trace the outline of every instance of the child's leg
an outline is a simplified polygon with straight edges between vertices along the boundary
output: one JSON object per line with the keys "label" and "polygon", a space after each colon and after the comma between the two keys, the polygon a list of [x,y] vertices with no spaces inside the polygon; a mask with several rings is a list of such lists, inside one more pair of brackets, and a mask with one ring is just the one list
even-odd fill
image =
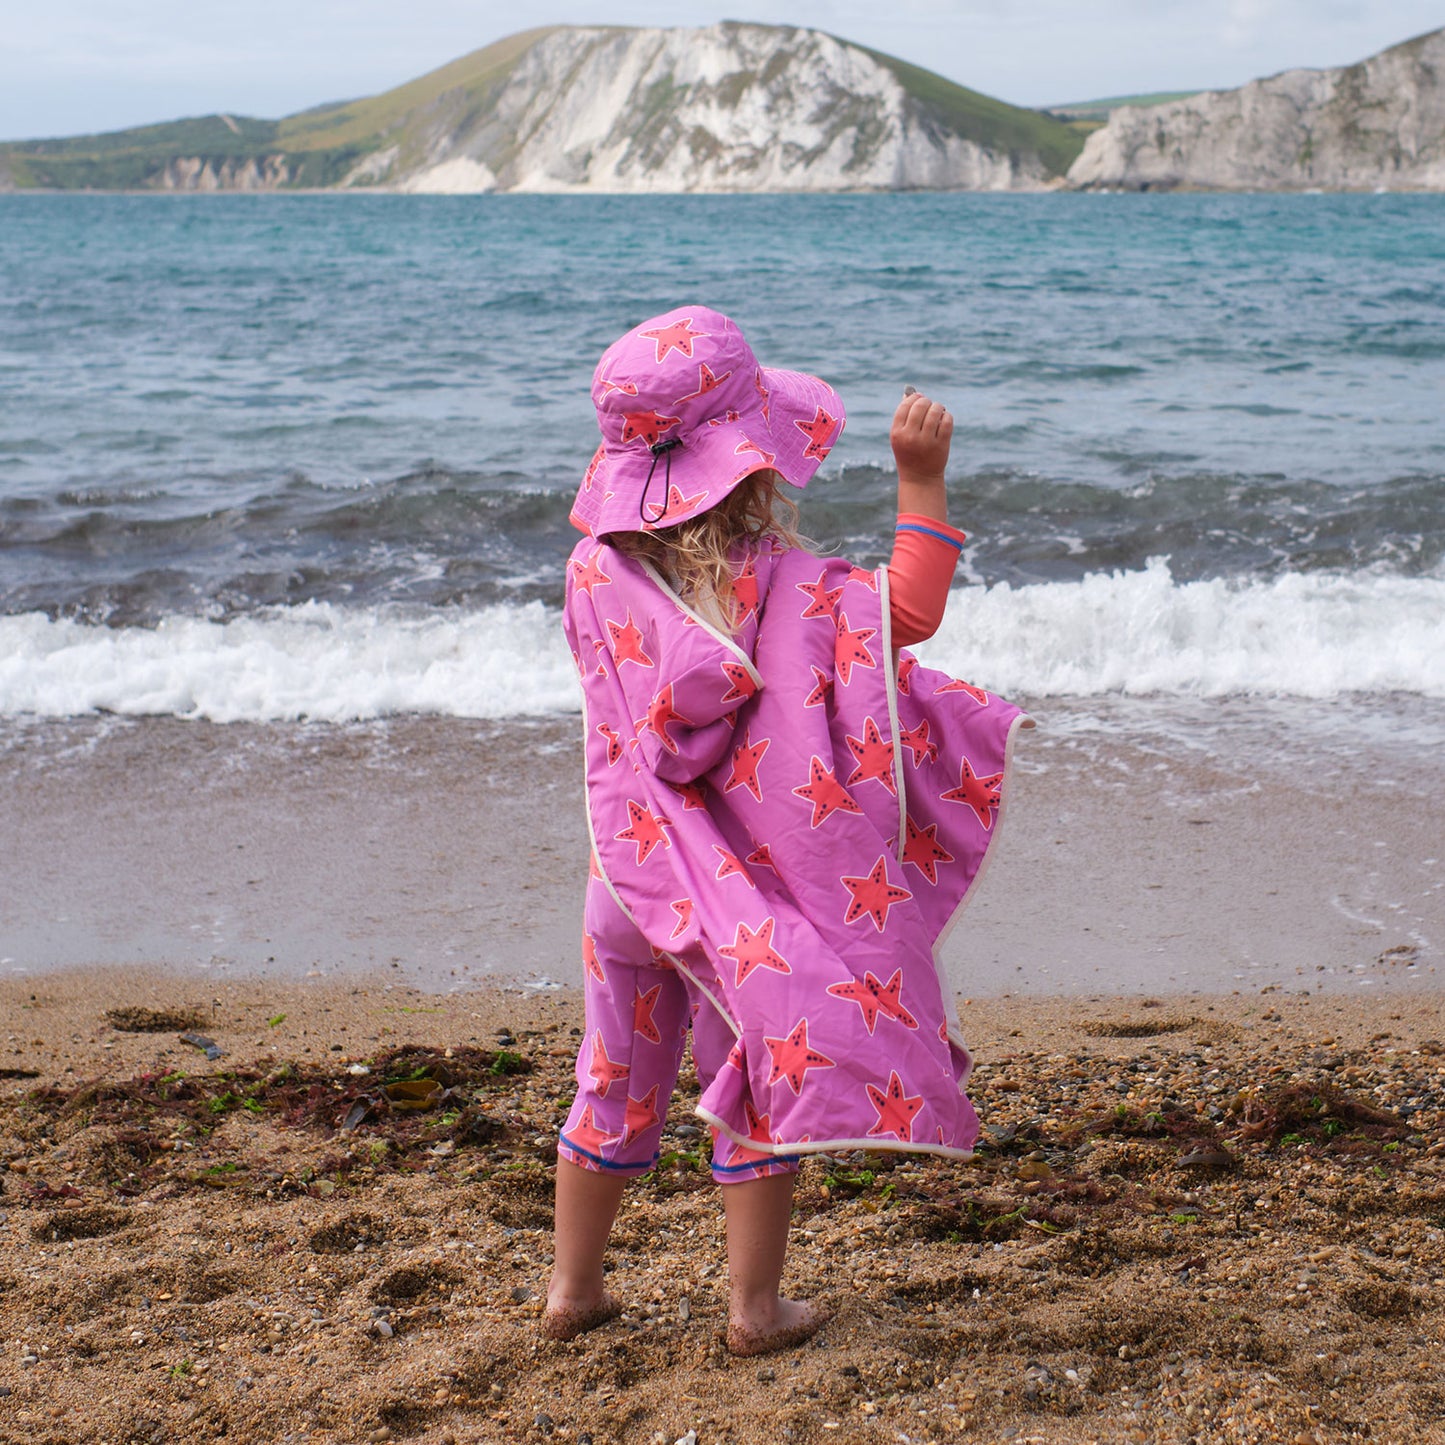
{"label": "child's leg", "polygon": [[547,1294],[544,1330],[554,1338],[569,1339],[619,1314],[621,1305],[604,1289],[602,1264],[605,1249],[628,1177],[580,1167],[559,1157],[556,1180],[554,1267]]}

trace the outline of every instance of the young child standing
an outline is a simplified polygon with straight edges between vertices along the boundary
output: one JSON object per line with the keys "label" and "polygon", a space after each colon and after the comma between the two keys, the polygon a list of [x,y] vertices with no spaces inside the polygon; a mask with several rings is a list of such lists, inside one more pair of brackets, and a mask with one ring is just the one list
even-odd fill
{"label": "young child standing", "polygon": [[689,1030],[725,1213],[730,1291],[728,1345],[738,1355],[784,1348],[815,1332],[826,1312],[779,1295],[798,1159],[806,1152],[889,1148],[968,1158],[979,1127],[963,1088],[971,1063],[935,953],[977,876],[995,832],[1018,709],[978,688],[924,668],[899,648],[936,630],[964,535],[947,524],[944,477],[953,421],[940,404],[906,394],[892,423],[900,518],[892,563],[871,573],[806,551],[779,483],[805,486],[840,434],[846,413],[836,392],[812,375],[762,368],[732,320],[693,305],[636,326],[602,355],[591,390],[603,438],[581,484],[571,519],[587,535],[570,557],[564,627],[583,683],[587,802],[593,854],[584,912],[586,1029],[577,1067],[579,1090],[558,1145],[555,1260],[543,1328],[567,1339],[620,1312],[603,1283],[603,1254],[627,1179],[651,1169]]}

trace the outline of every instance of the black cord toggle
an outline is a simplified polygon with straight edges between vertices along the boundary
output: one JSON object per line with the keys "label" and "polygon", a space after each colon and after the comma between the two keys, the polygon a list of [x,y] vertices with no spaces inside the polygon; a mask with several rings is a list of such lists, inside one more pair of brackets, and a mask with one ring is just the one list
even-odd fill
{"label": "black cord toggle", "polygon": [[[639,503],[639,518],[645,524],[656,523],[666,512],[670,486],[671,452],[683,444],[681,438],[670,438],[651,445],[649,449],[654,458],[646,479],[642,496]],[[647,501],[658,460],[666,457],[664,484],[664,503],[655,516],[649,517],[647,513]]]}

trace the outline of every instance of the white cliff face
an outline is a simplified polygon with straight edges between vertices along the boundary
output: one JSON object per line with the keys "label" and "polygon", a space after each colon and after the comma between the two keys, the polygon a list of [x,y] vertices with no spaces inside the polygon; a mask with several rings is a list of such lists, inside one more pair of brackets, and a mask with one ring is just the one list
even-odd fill
{"label": "white cliff face", "polygon": [[703,30],[569,28],[544,35],[516,63],[485,113],[457,127],[442,108],[418,156],[400,155],[384,174],[357,175],[351,183],[382,183],[411,191],[648,192],[822,191],[917,189],[1036,189],[1047,183],[1047,170],[1037,154],[996,151],[953,133],[905,90],[892,72],[866,52],[817,31],[723,23]]}
{"label": "white cliff face", "polygon": [[1105,127],[1091,135],[1067,177],[1076,187],[1347,190],[1400,189],[1445,190],[1445,32],[1444,28],[1341,70],[1293,70],[1226,92],[1211,92],[1154,107],[1124,107],[1114,111]]}
{"label": "white cliff face", "polygon": [[270,155],[258,159],[226,160],[218,163],[199,157],[177,157],[166,164],[158,182],[159,189],[180,191],[273,190],[284,186],[291,175],[284,155]]}

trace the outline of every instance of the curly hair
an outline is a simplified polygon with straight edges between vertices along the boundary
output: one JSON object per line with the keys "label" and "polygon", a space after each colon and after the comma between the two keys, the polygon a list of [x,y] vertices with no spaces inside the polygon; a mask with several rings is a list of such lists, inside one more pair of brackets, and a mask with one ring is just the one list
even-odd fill
{"label": "curly hair", "polygon": [[625,555],[651,563],[672,583],[681,597],[710,622],[732,635],[739,624],[733,590],[736,565],[734,555],[740,542],[752,543],[767,535],[792,548],[803,544],[797,530],[799,515],[797,506],[781,489],[782,477],[769,467],[748,474],[719,504],[672,527],[609,534],[609,542]]}

